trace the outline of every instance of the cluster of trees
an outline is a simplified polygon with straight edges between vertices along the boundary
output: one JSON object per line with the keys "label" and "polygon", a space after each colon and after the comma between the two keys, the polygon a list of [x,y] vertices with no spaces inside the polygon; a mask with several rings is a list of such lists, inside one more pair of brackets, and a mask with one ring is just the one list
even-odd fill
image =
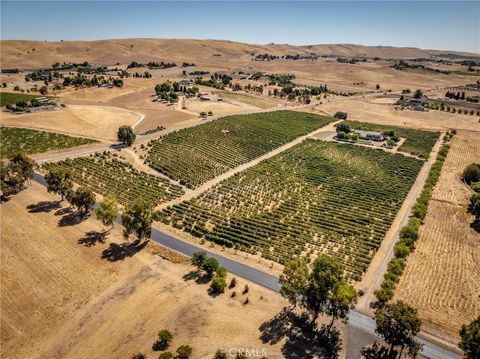
{"label": "cluster of trees", "polygon": [[356,58],[346,58],[338,57],[336,61],[339,63],[354,64],[356,64],[360,62],[367,62],[367,59],[365,58],[360,59]]}
{"label": "cluster of trees", "polygon": [[190,72],[187,73],[184,69],[183,74],[185,76],[187,75],[200,76],[206,75],[211,73],[208,71],[198,70]]}
{"label": "cluster of trees", "polygon": [[[193,348],[188,345],[180,345],[175,352],[175,356],[171,351],[167,351],[174,337],[173,333],[169,329],[164,329],[159,331],[158,338],[153,345],[152,348],[155,351],[161,351],[161,352],[158,358],[161,359],[188,359],[193,352]],[[145,359],[147,356],[141,353],[137,353],[132,356],[132,359]]]}
{"label": "cluster of trees", "polygon": [[277,85],[281,87],[283,87],[287,85],[292,84],[292,80],[295,79],[295,75],[291,74],[268,74],[267,77],[269,81],[269,85]]}
{"label": "cluster of trees", "polygon": [[22,153],[17,153],[11,157],[8,161],[0,161],[0,197],[2,201],[13,195],[21,191],[25,187],[25,183],[33,177],[34,161]]}
{"label": "cluster of trees", "polygon": [[453,92],[447,91],[445,95],[445,97],[450,98],[448,99],[463,100],[465,99],[465,92]]}
{"label": "cluster of trees", "polygon": [[65,199],[73,206],[77,208],[85,214],[86,214],[95,206],[96,197],[94,193],[88,188],[80,186],[74,192],[73,187],[73,182],[72,175],[67,171],[61,168],[54,167],[47,172],[45,176],[45,180],[47,184],[47,191],[61,195],[62,202]]}
{"label": "cluster of trees", "polygon": [[449,73],[450,75],[451,71],[436,69],[431,68],[426,66],[422,64],[410,64],[406,62],[403,60],[399,60],[391,67],[397,70],[414,69],[419,69],[431,72],[434,72],[448,75]]}
{"label": "cluster of trees", "polygon": [[174,62],[170,63],[162,61],[160,63],[152,61],[145,64],[143,63],[139,63],[135,61],[132,61],[128,66],[127,64],[127,69],[144,67],[148,67],[150,69],[165,69],[175,67],[177,66]]}
{"label": "cluster of trees", "polygon": [[88,77],[82,74],[78,73],[77,75],[73,76],[65,76],[63,79],[63,86],[65,87],[69,86],[82,87],[90,87],[104,85],[112,85],[116,87],[121,87],[125,84],[121,78],[115,78],[111,76],[107,77],[103,76],[97,76],[96,74],[92,77]]}
{"label": "cluster of trees", "polygon": [[192,67],[197,65],[194,63],[183,62],[182,65],[182,67]]}
{"label": "cluster of trees", "polygon": [[[352,130],[348,124],[344,123],[340,123],[340,124],[336,126],[336,138],[342,140],[347,140],[355,142],[359,140],[359,135],[355,133],[352,133]],[[334,117],[339,118],[346,119],[347,117],[347,113],[341,112],[337,112]]]}
{"label": "cluster of trees", "polygon": [[125,145],[127,146],[131,146],[134,142],[136,138],[136,135],[132,127],[127,125],[123,125],[118,129],[117,134],[117,139]]}
{"label": "cluster of trees", "polygon": [[348,319],[348,312],[357,299],[357,293],[353,286],[348,283],[344,280],[345,271],[344,267],[337,258],[324,255],[320,255],[313,263],[310,271],[309,265],[303,258],[297,257],[286,263],[280,279],[281,288],[280,293],[284,297],[295,307],[300,306],[310,318],[313,324],[321,313],[331,317],[330,329],[333,325],[335,320],[340,319],[346,322]]}
{"label": "cluster of trees", "polygon": [[277,59],[279,59],[279,56],[275,55],[273,55],[265,53],[266,54],[257,54],[254,58],[255,61],[271,61]]}
{"label": "cluster of trees", "polygon": [[[334,118],[346,120],[348,116],[348,113],[344,112],[341,112],[339,111],[334,114]],[[345,125],[348,127],[349,130],[351,128],[347,125]],[[338,130],[338,125],[337,128]],[[349,132],[348,130],[347,133]]]}
{"label": "cluster of trees", "polygon": [[[161,99],[167,101],[171,103],[174,103],[178,101],[178,96],[176,92],[177,91],[179,91],[179,84],[175,82],[173,85],[169,82],[168,81],[161,84],[156,85],[155,88],[156,95]],[[177,90],[174,89],[177,88]]]}
{"label": "cluster of trees", "polygon": [[210,293],[215,294],[219,294],[224,292],[226,287],[226,278],[227,272],[225,268],[219,265],[218,261],[214,258],[208,258],[206,251],[198,251],[192,255],[191,261],[193,265],[197,267],[198,271],[202,271],[207,278],[211,280],[209,290]]}
{"label": "cluster of trees", "polygon": [[135,72],[133,75],[134,78],[152,78],[152,74],[148,71],[146,71],[142,74],[138,72]]}

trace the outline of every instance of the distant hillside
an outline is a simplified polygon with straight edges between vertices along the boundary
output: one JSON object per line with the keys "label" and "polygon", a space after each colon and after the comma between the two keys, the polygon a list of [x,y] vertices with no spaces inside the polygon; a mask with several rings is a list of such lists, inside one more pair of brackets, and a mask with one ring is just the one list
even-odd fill
{"label": "distant hillside", "polygon": [[282,44],[256,45],[219,40],[157,39],[121,39],[117,40],[77,41],[48,42],[44,41],[8,40],[1,41],[1,58],[2,68],[8,68],[31,69],[51,66],[54,62],[80,62],[87,61],[91,63],[108,65],[125,64],[135,61],[173,61],[180,62],[185,61],[206,64],[223,60],[236,60],[245,61],[250,60],[252,54],[259,54],[268,53],[273,55],[298,54],[334,55],[351,57],[358,56],[389,58],[415,58],[448,53],[460,56],[479,56],[475,54],[441,50],[424,50],[416,48],[371,46],[344,44],[297,46]]}

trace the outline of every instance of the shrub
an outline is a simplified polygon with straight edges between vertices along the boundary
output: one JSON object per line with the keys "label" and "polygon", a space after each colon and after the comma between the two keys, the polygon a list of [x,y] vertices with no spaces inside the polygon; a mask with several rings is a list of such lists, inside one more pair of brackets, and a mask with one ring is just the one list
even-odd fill
{"label": "shrub", "polygon": [[349,115],[345,112],[344,112],[339,111],[334,114],[335,119],[336,118],[346,120],[348,116]]}
{"label": "shrub", "polygon": [[474,163],[473,163],[468,166],[465,169],[463,173],[462,177],[465,182],[470,185],[471,183],[476,182],[480,180],[480,164]]}
{"label": "shrub", "polygon": [[169,331],[170,330],[164,329],[158,332],[158,340],[154,343],[153,348],[153,350],[158,351],[164,350],[167,349],[170,343],[173,339],[173,334]]}
{"label": "shrub", "polygon": [[176,355],[177,353],[176,358],[181,359],[188,359],[192,353],[193,352],[193,348],[188,345],[181,345],[181,346],[177,348]]}
{"label": "shrub", "polygon": [[219,349],[220,350],[217,350],[213,358],[214,359],[227,359],[227,354]]}
{"label": "shrub", "polygon": [[171,352],[167,351],[165,352],[164,352],[159,355],[159,359],[171,359],[173,358],[173,354]]}
{"label": "shrub", "polygon": [[210,284],[209,291],[212,294],[218,294],[223,293],[226,287],[226,284],[225,277],[224,277],[217,275],[212,279],[212,280]]}

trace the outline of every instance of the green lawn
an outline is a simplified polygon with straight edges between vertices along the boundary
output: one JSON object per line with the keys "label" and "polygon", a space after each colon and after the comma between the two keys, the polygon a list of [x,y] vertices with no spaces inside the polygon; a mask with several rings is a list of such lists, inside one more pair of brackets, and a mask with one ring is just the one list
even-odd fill
{"label": "green lawn", "polygon": [[26,101],[28,102],[35,98],[39,97],[39,95],[34,95],[19,93],[14,93],[0,92],[0,99],[1,107],[3,107],[9,104],[15,104],[19,101]]}

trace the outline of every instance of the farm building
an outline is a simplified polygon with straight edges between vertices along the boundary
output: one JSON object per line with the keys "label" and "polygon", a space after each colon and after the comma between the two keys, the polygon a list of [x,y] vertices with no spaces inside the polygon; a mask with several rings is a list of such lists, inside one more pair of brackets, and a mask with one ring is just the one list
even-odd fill
{"label": "farm building", "polygon": [[353,133],[358,134],[361,139],[371,140],[376,141],[382,141],[384,140],[384,136],[379,132],[368,131],[358,130],[353,130]]}
{"label": "farm building", "polygon": [[38,97],[34,100],[37,102],[41,104],[45,104],[49,102],[50,101],[47,97],[41,96],[43,97]]}

